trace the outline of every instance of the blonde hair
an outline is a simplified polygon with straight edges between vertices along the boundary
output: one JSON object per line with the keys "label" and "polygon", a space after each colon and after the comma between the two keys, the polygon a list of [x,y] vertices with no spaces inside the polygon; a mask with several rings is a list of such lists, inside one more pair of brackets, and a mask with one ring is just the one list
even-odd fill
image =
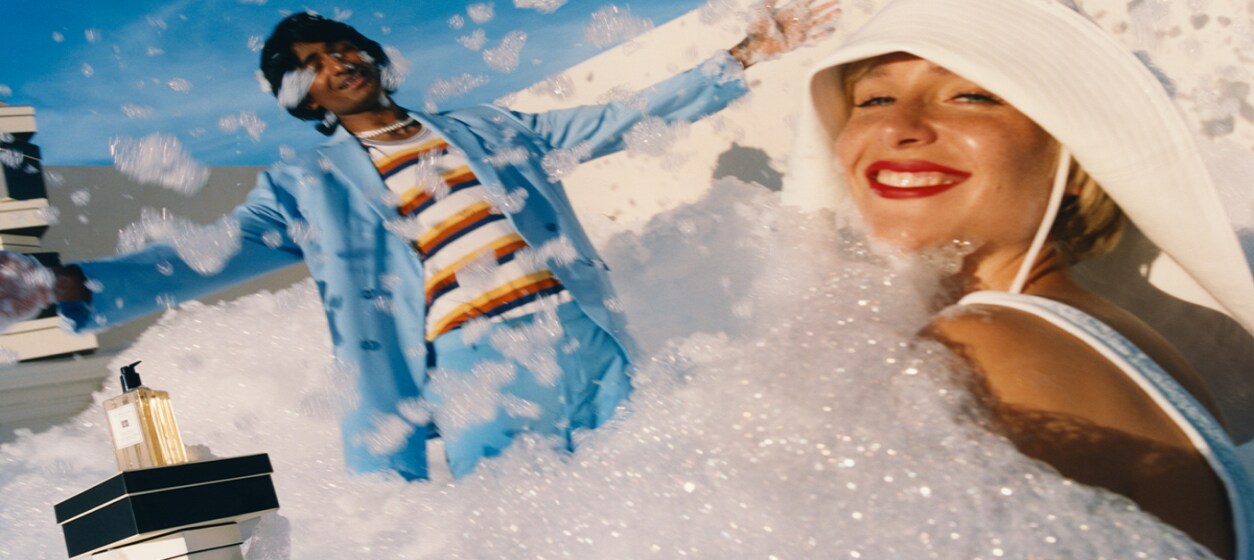
{"label": "blonde hair", "polygon": [[1107,253],[1117,245],[1125,229],[1127,221],[1126,215],[1079,163],[1072,158],[1066,191],[1079,194],[1066,195],[1051,228],[1050,239],[1056,249],[1065,262],[1072,264]]}
{"label": "blonde hair", "polygon": [[[1083,260],[1103,255],[1113,249],[1122,237],[1127,221],[1126,215],[1079,163],[1072,158],[1066,188],[1067,193],[1051,228],[1049,239],[1061,258],[1068,264],[1074,264]],[[876,65],[882,56],[857,61],[832,69],[824,79],[839,80],[846,105],[846,114],[854,105],[854,85]]]}

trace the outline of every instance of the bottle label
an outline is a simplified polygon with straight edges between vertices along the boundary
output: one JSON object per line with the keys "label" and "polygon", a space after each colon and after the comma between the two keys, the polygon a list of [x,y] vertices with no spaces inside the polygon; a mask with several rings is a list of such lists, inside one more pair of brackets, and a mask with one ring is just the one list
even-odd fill
{"label": "bottle label", "polygon": [[121,450],[142,443],[144,439],[137,408],[133,402],[108,411],[107,415],[111,426],[116,449]]}

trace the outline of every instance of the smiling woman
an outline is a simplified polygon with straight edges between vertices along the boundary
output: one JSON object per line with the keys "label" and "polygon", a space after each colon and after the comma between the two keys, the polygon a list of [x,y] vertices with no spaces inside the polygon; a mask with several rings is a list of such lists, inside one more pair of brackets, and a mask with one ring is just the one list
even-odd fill
{"label": "smiling woman", "polygon": [[1247,531],[1254,491],[1234,456],[1210,391],[1176,349],[1134,315],[1082,287],[1070,274],[1071,264],[1115,244],[1124,212],[1162,250],[1176,260],[1248,329],[1254,332],[1254,280],[1184,125],[1151,71],[1078,12],[1054,0],[894,0],[812,72],[784,199],[807,206],[849,208],[876,238],[910,253],[957,245],[965,251],[958,271],[941,282],[949,291],[927,334],[949,346],[973,371],[994,425],[1026,454],[1046,462],[1073,479],[1120,493],[1225,557],[1252,557]]}
{"label": "smiling woman", "polygon": [[866,61],[865,75],[849,81],[852,91],[850,116],[836,143],[836,155],[851,184],[865,186],[849,190],[852,198],[876,235],[912,248],[932,247],[956,239],[978,241],[990,262],[1009,263],[1014,255],[986,253],[1011,251],[1031,241],[1049,197],[1058,144],[1041,127],[984,88],[924,59],[904,54],[891,54]]}

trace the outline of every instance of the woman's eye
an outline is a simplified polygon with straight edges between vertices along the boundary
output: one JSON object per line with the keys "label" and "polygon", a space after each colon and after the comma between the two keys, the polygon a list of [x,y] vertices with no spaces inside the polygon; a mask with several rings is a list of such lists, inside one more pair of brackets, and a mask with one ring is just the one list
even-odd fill
{"label": "woman's eye", "polygon": [[998,98],[990,94],[977,92],[967,92],[956,95],[955,99],[971,103],[976,103],[995,104],[999,105],[1003,102]]}
{"label": "woman's eye", "polygon": [[896,99],[886,96],[873,96],[875,97],[870,97],[859,102],[857,102],[855,106],[861,108],[879,106],[891,104]]}

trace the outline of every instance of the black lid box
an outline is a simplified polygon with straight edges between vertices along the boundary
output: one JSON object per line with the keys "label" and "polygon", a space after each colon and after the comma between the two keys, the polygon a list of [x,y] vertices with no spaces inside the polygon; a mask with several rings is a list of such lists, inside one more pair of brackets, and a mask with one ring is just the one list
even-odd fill
{"label": "black lid box", "polygon": [[122,472],[54,506],[57,521],[62,527],[69,557],[76,558],[189,528],[244,521],[278,509],[279,505],[270,475],[273,471],[267,454],[252,455]]}

